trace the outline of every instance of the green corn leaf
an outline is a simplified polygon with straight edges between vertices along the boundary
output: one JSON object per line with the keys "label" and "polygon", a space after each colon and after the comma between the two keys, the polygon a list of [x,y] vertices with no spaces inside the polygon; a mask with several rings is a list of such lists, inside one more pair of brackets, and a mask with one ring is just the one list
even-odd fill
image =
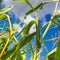
{"label": "green corn leaf", "polygon": [[54,49],[48,53],[45,59],[46,60],[56,60],[55,57],[56,52],[56,48]]}
{"label": "green corn leaf", "polygon": [[6,52],[1,58],[3,59],[1,60],[8,60],[12,53],[14,52],[16,47],[13,48],[7,51]]}
{"label": "green corn leaf", "polygon": [[10,35],[12,34],[12,22],[10,16],[7,15],[7,17],[9,25]]}
{"label": "green corn leaf", "polygon": [[38,53],[35,51],[33,56],[31,56],[30,60],[39,60],[39,58],[41,51],[38,52]]}
{"label": "green corn leaf", "polygon": [[0,39],[0,45],[3,46],[4,46],[5,42],[6,44],[6,39]]}
{"label": "green corn leaf", "polygon": [[15,54],[16,53],[18,53],[16,52],[22,48],[31,41],[36,34],[36,32],[33,33],[28,36],[24,38],[21,38],[21,39],[18,43],[15,50],[12,54],[12,55],[11,59]]}
{"label": "green corn leaf", "polygon": [[17,53],[15,53],[15,55],[9,60],[26,60],[26,55],[21,53],[21,51],[17,51]]}
{"label": "green corn leaf", "polygon": [[40,38],[40,24],[37,14],[36,15],[36,46],[37,52],[41,49],[41,45]]}
{"label": "green corn leaf", "polygon": [[[33,52],[34,52],[34,48],[36,47],[32,47],[32,50],[31,48],[28,49],[23,51],[22,54],[24,54],[28,52],[32,51],[33,48]],[[34,54],[35,53],[33,53],[33,54]]]}
{"label": "green corn leaf", "polygon": [[30,0],[12,0],[18,2],[23,2],[27,4],[32,8],[33,8],[30,2],[28,1]]}
{"label": "green corn leaf", "polygon": [[60,28],[60,26],[58,24],[54,23],[54,26],[58,28]]}
{"label": "green corn leaf", "polygon": [[23,60],[23,59],[22,55],[20,51],[18,51],[16,55],[16,60],[21,60],[19,59]]}
{"label": "green corn leaf", "polygon": [[3,39],[0,39],[0,44],[3,43]]}
{"label": "green corn leaf", "polygon": [[32,26],[32,25],[36,23],[36,21],[32,20],[29,24],[25,26],[23,32],[22,36],[24,37],[29,34],[29,31]]}
{"label": "green corn leaf", "polygon": [[33,55],[34,55],[34,51],[33,47],[34,47],[32,43],[32,41],[30,41],[30,47]]}
{"label": "green corn leaf", "polygon": [[53,21],[56,23],[60,23],[60,21],[56,19]]}
{"label": "green corn leaf", "polygon": [[23,34],[24,37],[29,34],[29,31],[32,26],[32,25],[36,23],[36,21],[32,20],[29,24],[24,27]]}
{"label": "green corn leaf", "polygon": [[56,19],[55,18],[53,22],[52,22],[55,27],[60,28],[59,23],[60,25],[60,21]]}
{"label": "green corn leaf", "polygon": [[0,53],[5,43],[3,39],[0,39]]}
{"label": "green corn leaf", "polygon": [[14,0],[12,1],[23,2],[27,2],[27,0]]}
{"label": "green corn leaf", "polygon": [[0,14],[6,13],[7,12],[11,10],[14,6],[14,5],[7,7],[0,10]]}
{"label": "green corn leaf", "polygon": [[0,0],[1,3],[3,1],[1,0]]}
{"label": "green corn leaf", "polygon": [[36,21],[32,20],[33,21],[29,22],[29,24],[24,27],[17,36],[16,34],[16,38],[17,37],[23,32],[23,34],[26,34],[24,35],[28,34],[30,29],[32,25],[36,23]]}
{"label": "green corn leaf", "polygon": [[19,50],[16,56],[16,60],[26,60],[26,55],[25,54],[21,54],[21,52]]}
{"label": "green corn leaf", "polygon": [[33,24],[36,24],[36,21],[32,20],[27,26],[26,32],[28,33]]}
{"label": "green corn leaf", "polygon": [[56,60],[60,60],[60,38],[59,38],[57,46],[56,55],[56,57],[55,55]]}
{"label": "green corn leaf", "polygon": [[17,30],[13,29],[12,34],[13,35],[9,36],[10,32],[9,34],[10,30],[4,31],[5,32],[0,32],[0,38],[5,38],[10,37],[11,38],[14,34],[16,31]]}
{"label": "green corn leaf", "polygon": [[20,47],[18,49],[22,48],[24,46],[29,43],[32,39],[33,37],[34,39],[34,37],[36,33],[36,32],[33,33],[28,36],[24,38],[26,39],[21,38],[21,39],[18,43],[17,47]]}
{"label": "green corn leaf", "polygon": [[21,60],[19,59],[24,60],[26,59],[25,54],[21,54],[20,50],[19,52],[18,50],[16,54],[15,52],[15,55],[11,58],[12,53],[15,51],[16,46],[6,52],[2,57],[1,59],[4,60],[19,60],[17,59]]}
{"label": "green corn leaf", "polygon": [[5,20],[7,18],[6,14],[0,14],[0,20]]}
{"label": "green corn leaf", "polygon": [[49,2],[44,2],[38,5],[38,6],[33,9],[29,10],[26,14],[26,16],[38,10],[42,10],[44,5],[50,2],[48,1]]}
{"label": "green corn leaf", "polygon": [[9,31],[5,31],[7,32],[0,32],[0,38],[5,38],[9,36]]}
{"label": "green corn leaf", "polygon": [[21,38],[21,39],[15,47],[10,50],[6,52],[7,53],[3,55],[2,59],[6,59],[11,56],[12,56],[10,59],[17,53],[19,49],[20,49],[30,42],[35,35],[36,33],[37,32],[33,33],[26,37],[25,39]]}
{"label": "green corn leaf", "polygon": [[60,18],[60,14],[56,14],[53,19],[58,18]]}

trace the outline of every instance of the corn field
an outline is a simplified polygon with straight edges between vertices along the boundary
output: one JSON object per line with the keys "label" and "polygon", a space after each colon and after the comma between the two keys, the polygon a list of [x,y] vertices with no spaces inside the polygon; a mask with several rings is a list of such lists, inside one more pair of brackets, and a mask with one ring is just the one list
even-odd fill
{"label": "corn field", "polygon": [[[0,23],[1,21],[0,26],[0,60],[55,60],[60,60],[60,47],[59,49],[60,43],[60,34],[59,36],[60,30],[59,32],[58,30],[58,34],[54,34],[55,33],[52,27],[57,28],[54,30],[58,29],[59,30],[60,28],[60,13],[57,13],[58,6],[60,1],[58,0],[46,0],[37,4],[38,0],[33,1],[36,2],[32,5],[30,1],[31,0],[10,0],[14,3],[18,3],[16,2],[21,3],[23,3],[27,5],[27,6],[31,8],[20,18],[22,19],[19,19],[19,15],[21,14],[21,11],[19,11],[18,16],[17,18],[16,16],[16,18],[12,20],[11,16],[12,18],[13,13],[10,11],[17,5],[13,4],[9,5],[11,6],[4,6],[4,7],[2,6],[3,0],[0,0]],[[42,26],[41,25],[41,21],[39,15],[41,16],[40,12],[38,15],[38,11],[42,12],[41,11],[45,8],[43,7],[46,6],[49,4],[52,4],[50,3],[55,4],[55,8],[54,6],[53,11],[54,9],[53,13],[50,18],[48,22]],[[23,25],[23,21],[24,22],[27,17],[29,19],[25,22],[26,24],[25,23],[23,27],[21,30],[21,25]],[[34,17],[33,19],[29,18],[31,19],[30,21],[28,16],[31,16],[29,15],[34,15]],[[35,28],[35,31],[30,31],[33,25],[36,26],[32,28]],[[49,33],[50,33],[53,35],[51,36],[55,36],[56,37],[49,38],[47,37],[49,36],[50,37]],[[17,21],[18,21],[18,24],[17,25],[12,22]],[[26,56],[28,56],[27,52],[28,53],[30,54],[29,58]],[[45,57],[44,54],[43,48],[46,52],[45,53]],[[53,48],[52,48],[54,44],[57,45]],[[42,52],[44,57],[42,57],[42,59],[41,58]],[[52,46],[51,47],[47,47],[48,45]],[[14,10],[18,10],[20,9],[18,8]],[[49,31],[52,29],[53,32]],[[48,8],[44,7],[48,10],[49,10]],[[49,42],[53,44],[53,45],[49,44],[50,43]],[[58,43],[55,44],[55,42],[56,42]],[[52,49],[50,50],[49,50],[50,48]],[[35,5],[37,6],[32,6]],[[23,7],[22,5],[21,7]],[[43,12],[42,14],[44,14]],[[10,15],[11,13],[12,15]],[[48,34],[47,36],[47,32]],[[44,22],[44,19],[43,20]]]}

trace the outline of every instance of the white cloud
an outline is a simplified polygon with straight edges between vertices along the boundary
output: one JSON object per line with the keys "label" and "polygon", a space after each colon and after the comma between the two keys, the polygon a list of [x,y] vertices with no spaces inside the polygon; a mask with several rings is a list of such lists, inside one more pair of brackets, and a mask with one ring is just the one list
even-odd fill
{"label": "white cloud", "polygon": [[58,9],[57,12],[57,14],[60,14],[60,9]]}
{"label": "white cloud", "polygon": [[36,32],[36,25],[34,24],[31,28],[29,32],[30,34],[34,32]]}
{"label": "white cloud", "polygon": [[30,16],[32,15],[28,15],[24,21],[24,24],[27,24],[31,21],[36,19]]}
{"label": "white cloud", "polygon": [[42,26],[46,25],[48,22],[44,19]]}
{"label": "white cloud", "polygon": [[15,23],[16,24],[13,24],[14,29],[15,28],[19,25]]}
{"label": "white cloud", "polygon": [[3,0],[3,4],[6,6],[9,6],[13,4],[12,0]]}

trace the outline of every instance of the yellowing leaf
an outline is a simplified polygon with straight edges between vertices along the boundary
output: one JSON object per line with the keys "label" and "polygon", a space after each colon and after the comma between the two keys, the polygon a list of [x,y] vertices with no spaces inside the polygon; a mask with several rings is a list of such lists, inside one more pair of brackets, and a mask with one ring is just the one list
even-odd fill
{"label": "yellowing leaf", "polygon": [[6,13],[7,12],[11,10],[14,6],[14,5],[7,7],[0,10],[0,14]]}

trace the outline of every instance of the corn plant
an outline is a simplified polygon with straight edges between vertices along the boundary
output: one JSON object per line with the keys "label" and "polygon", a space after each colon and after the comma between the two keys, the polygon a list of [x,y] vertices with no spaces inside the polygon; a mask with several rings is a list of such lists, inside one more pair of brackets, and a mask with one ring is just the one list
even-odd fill
{"label": "corn plant", "polygon": [[[8,29],[4,31],[0,32],[0,59],[3,60],[26,60],[26,53],[30,51],[31,51],[31,60],[38,60],[40,55],[42,51],[42,44],[45,42],[49,43],[48,42],[53,40],[58,39],[58,42],[57,47],[50,52],[49,52],[46,47],[44,44],[44,46],[46,50],[47,51],[48,51],[48,55],[47,53],[45,60],[59,60],[60,59],[59,55],[60,57],[59,51],[60,53],[60,47],[59,49],[60,44],[59,46],[60,40],[59,36],[58,38],[52,38],[47,40],[43,40],[46,35],[48,32],[49,28],[53,25],[54,25],[54,27],[60,28],[60,26],[58,25],[60,22],[58,19],[59,17],[60,19],[60,14],[58,14],[56,13],[59,1],[60,0],[52,0],[43,2],[38,5],[39,6],[33,7],[32,4],[27,0],[13,0],[13,2],[23,2],[27,4],[27,5],[31,7],[31,9],[27,12],[26,13],[24,17],[23,16],[23,20],[20,21],[17,27],[14,28],[13,25],[11,17],[6,13],[8,12],[15,6],[13,5],[8,7],[2,8],[0,10],[0,21],[5,21],[7,18],[8,22],[8,25],[9,23],[8,28]],[[41,28],[40,25],[38,16],[37,12],[38,10],[42,10],[45,4],[48,5],[46,4],[52,3],[50,2],[56,3],[56,4],[53,15],[51,17],[50,21]],[[35,20],[33,20],[26,25],[24,27],[16,36],[15,34],[17,31],[19,27],[24,20],[28,15],[32,14],[33,12],[35,15]],[[34,25],[35,24],[36,26],[36,32],[34,32],[30,34],[29,32],[33,24]],[[36,46],[34,46],[32,40],[35,36],[36,38]],[[40,35],[41,31],[45,28],[46,28],[43,34],[42,33],[42,38]],[[11,44],[12,43],[15,45],[13,47],[9,49],[9,47]],[[29,45],[27,44],[30,44],[30,48],[28,49],[25,48]],[[22,36],[20,40],[18,40],[18,38],[21,34]],[[3,27],[5,30],[6,27],[7,26]],[[2,0],[0,0],[1,3]]]}

